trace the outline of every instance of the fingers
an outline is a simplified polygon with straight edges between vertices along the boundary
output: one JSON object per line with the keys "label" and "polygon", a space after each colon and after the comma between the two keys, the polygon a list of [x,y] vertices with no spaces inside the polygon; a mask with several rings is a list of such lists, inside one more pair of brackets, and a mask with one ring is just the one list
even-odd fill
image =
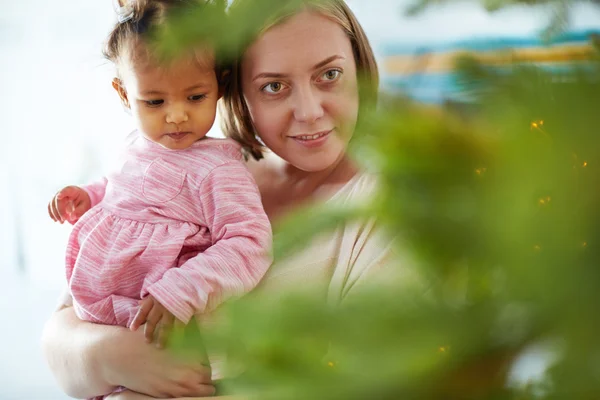
{"label": "fingers", "polygon": [[59,210],[59,202],[56,195],[55,195],[50,202],[48,206],[48,211],[52,219],[56,222],[63,223],[64,221],[61,216]]}
{"label": "fingers", "polygon": [[72,224],[74,224],[78,218],[79,217],[75,215],[75,209],[76,209],[74,201],[68,201],[65,206],[66,221]]}
{"label": "fingers", "polygon": [[157,348],[164,348],[172,331],[175,320],[174,316],[151,296],[149,296],[141,301],[139,309],[130,326],[131,331],[137,330],[144,323],[144,334],[145,338],[148,343],[152,342],[156,336]]}
{"label": "fingers", "polygon": [[71,189],[67,190],[68,187],[63,189],[56,194],[52,200],[49,205],[49,211],[51,213],[53,220],[62,224],[67,217],[67,206],[70,206],[70,202],[72,205],[72,199],[69,195],[72,191]]}
{"label": "fingers", "polygon": [[60,222],[59,218],[55,214],[52,206],[53,204],[53,200],[49,203],[48,204],[48,213],[51,219],[56,222]]}
{"label": "fingers", "polygon": [[68,202],[68,198],[60,198],[60,200],[57,194],[54,199],[54,209],[59,219],[61,224],[64,223],[66,215],[66,203]]}
{"label": "fingers", "polygon": [[196,369],[185,376],[183,380],[179,382],[180,387],[183,391],[182,396],[190,396],[201,397],[212,396],[216,393],[216,389],[212,382],[210,368],[204,367],[201,371]]}
{"label": "fingers", "polygon": [[149,343],[153,341],[155,331],[157,326],[161,320],[163,315],[163,311],[162,306],[155,302],[147,317],[145,326],[144,330],[144,334],[147,342]]}
{"label": "fingers", "polygon": [[168,312],[164,312],[158,328],[157,343],[157,348],[162,348],[166,347],[167,342],[173,327],[174,321],[174,316]]}
{"label": "fingers", "polygon": [[216,394],[216,390],[215,386],[211,385],[203,384],[195,384],[193,388],[186,389],[189,391],[193,391],[193,396],[200,397],[206,397],[213,396]]}
{"label": "fingers", "polygon": [[58,192],[56,196],[59,200],[69,198],[73,199],[77,198],[81,189],[77,186],[67,186],[62,189]]}
{"label": "fingers", "polygon": [[212,382],[212,370],[210,366],[208,365],[201,364],[197,364],[197,365],[194,369],[198,375],[199,379],[199,383],[204,384],[211,384]]}
{"label": "fingers", "polygon": [[89,210],[89,204],[82,200],[78,201],[80,202],[72,203],[72,208],[67,207],[68,223],[75,224],[83,214]]}
{"label": "fingers", "polygon": [[152,309],[154,303],[151,297],[145,299],[140,302],[140,307],[137,312],[135,317],[130,326],[131,331],[135,331],[142,325],[147,321],[148,315]]}

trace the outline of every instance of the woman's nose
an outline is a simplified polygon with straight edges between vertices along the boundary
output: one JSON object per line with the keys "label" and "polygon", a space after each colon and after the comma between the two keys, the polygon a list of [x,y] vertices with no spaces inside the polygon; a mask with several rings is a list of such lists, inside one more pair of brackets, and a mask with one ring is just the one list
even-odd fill
{"label": "woman's nose", "polygon": [[188,116],[184,106],[173,105],[168,109],[166,119],[166,123],[180,124],[188,121]]}
{"label": "woman's nose", "polygon": [[300,88],[296,91],[296,95],[294,98],[295,105],[294,110],[294,118],[299,122],[308,123],[312,123],[324,116],[324,111],[321,103],[321,99],[318,93],[315,93],[313,87],[309,87],[305,88]]}

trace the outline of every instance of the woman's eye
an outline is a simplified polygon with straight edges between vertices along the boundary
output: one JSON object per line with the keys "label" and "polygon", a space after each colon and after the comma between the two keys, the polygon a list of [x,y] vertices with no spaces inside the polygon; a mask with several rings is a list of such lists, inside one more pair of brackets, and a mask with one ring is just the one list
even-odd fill
{"label": "woman's eye", "polygon": [[164,100],[160,99],[156,100],[146,100],[145,102],[148,106],[153,107],[157,107],[163,104],[164,102]]}
{"label": "woman's eye", "polygon": [[261,90],[271,94],[276,94],[283,90],[284,86],[282,83],[278,82],[273,82],[266,85]]}
{"label": "woman's eye", "polygon": [[206,98],[206,95],[204,94],[199,94],[197,95],[193,95],[188,97],[188,100],[193,101],[200,101]]}
{"label": "woman's eye", "polygon": [[322,74],[321,78],[326,81],[333,81],[339,78],[342,73],[340,70],[336,69],[332,69],[327,71]]}

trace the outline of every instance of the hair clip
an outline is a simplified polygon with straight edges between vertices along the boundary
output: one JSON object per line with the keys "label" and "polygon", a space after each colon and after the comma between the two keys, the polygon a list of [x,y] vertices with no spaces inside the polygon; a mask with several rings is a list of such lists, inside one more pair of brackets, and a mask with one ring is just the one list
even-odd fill
{"label": "hair clip", "polygon": [[131,1],[125,1],[125,5],[121,5],[121,0],[113,0],[113,6],[114,10],[117,15],[117,19],[119,23],[123,23],[129,20],[133,17],[134,12],[134,8],[131,4]]}

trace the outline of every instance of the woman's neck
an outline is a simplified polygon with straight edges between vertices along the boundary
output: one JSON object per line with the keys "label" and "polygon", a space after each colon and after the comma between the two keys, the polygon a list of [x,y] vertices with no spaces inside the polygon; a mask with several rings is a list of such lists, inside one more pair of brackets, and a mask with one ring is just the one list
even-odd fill
{"label": "woman's neck", "polygon": [[281,172],[284,178],[299,197],[311,198],[315,200],[326,199],[336,192],[339,188],[347,183],[358,172],[358,168],[352,160],[344,153],[338,160],[325,170],[313,172],[309,172],[301,170],[288,163],[284,164]]}
{"label": "woman's neck", "polygon": [[353,161],[345,155],[325,170],[314,172],[307,172],[294,167],[271,153],[266,160],[256,163],[251,167],[261,192],[264,208],[272,222],[292,211],[297,207],[314,202],[321,202],[326,201],[338,192],[359,170]]}

